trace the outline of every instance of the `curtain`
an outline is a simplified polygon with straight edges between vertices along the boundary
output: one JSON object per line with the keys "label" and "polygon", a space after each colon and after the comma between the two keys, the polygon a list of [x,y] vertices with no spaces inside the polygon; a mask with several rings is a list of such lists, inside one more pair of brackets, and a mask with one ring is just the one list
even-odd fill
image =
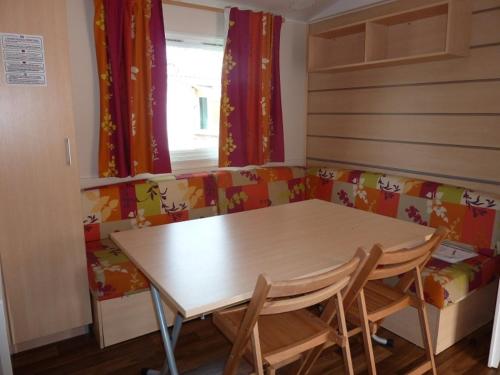
{"label": "curtain", "polygon": [[100,92],[99,177],[125,177],[143,173],[166,173],[171,172],[166,123],[166,44],[161,0],[94,0],[95,10],[95,23],[94,28]]}
{"label": "curtain", "polygon": [[219,167],[231,166],[260,165],[270,162],[284,162],[284,146],[280,78],[279,55],[281,28],[283,21],[282,17],[260,12],[244,11],[231,7],[229,18],[229,27],[225,50],[223,66],[219,146]]}

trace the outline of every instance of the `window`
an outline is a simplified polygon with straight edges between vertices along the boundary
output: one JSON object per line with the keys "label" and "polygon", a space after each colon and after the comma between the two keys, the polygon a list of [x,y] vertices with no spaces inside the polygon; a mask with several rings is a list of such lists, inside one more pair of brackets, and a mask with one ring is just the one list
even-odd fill
{"label": "window", "polygon": [[167,43],[167,70],[168,78],[167,101],[167,121],[170,153],[174,169],[178,169],[213,166],[217,165],[221,86],[221,78],[223,54],[223,43],[219,40],[174,39],[170,33]]}

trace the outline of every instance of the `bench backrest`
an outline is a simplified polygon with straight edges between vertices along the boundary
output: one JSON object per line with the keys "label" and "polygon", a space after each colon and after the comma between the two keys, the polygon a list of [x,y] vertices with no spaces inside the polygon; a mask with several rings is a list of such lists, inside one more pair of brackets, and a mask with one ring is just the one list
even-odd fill
{"label": "bench backrest", "polygon": [[166,178],[128,182],[88,189],[82,191],[83,222],[86,242],[108,238],[109,234],[117,231],[134,229],[217,215],[217,206],[216,187],[214,175],[209,173],[172,176]]}
{"label": "bench backrest", "polygon": [[265,168],[250,168],[230,170],[222,170],[214,172],[217,181],[219,214],[223,214],[238,212],[304,200],[306,195],[305,190],[305,169],[300,167],[269,167]]}
{"label": "bench backrest", "polygon": [[352,207],[436,228],[443,226],[450,230],[448,239],[465,243],[481,248],[494,248],[500,239],[500,197],[477,192],[464,188],[413,179],[368,172],[314,167],[307,170],[306,186],[307,199],[317,198]]}

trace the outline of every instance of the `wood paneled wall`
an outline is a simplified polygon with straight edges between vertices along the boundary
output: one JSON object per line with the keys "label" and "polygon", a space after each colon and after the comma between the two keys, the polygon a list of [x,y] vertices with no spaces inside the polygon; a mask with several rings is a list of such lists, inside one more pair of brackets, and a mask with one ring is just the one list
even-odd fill
{"label": "wood paneled wall", "polygon": [[[308,166],[322,165],[375,171],[453,184],[489,192],[500,193],[500,0],[474,0],[470,57],[337,73],[309,73],[309,88],[307,154]],[[310,25],[310,32],[314,33],[396,11],[436,2],[436,0],[402,0],[351,13]]]}

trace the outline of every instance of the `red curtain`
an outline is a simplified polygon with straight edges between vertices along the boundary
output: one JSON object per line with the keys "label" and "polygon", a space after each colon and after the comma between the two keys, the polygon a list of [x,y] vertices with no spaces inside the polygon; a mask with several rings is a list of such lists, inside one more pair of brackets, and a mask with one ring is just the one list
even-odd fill
{"label": "red curtain", "polygon": [[100,89],[100,122],[99,171],[100,177],[124,177],[144,173],[166,173],[171,172],[166,123],[166,44],[161,0],[94,0],[95,10],[95,22],[94,29]]}
{"label": "red curtain", "polygon": [[230,166],[260,165],[270,162],[284,162],[284,143],[281,98],[279,53],[281,29],[284,18],[267,13],[247,11],[231,8],[230,13],[229,28],[224,57],[222,80],[222,89],[219,146],[219,167]]}

